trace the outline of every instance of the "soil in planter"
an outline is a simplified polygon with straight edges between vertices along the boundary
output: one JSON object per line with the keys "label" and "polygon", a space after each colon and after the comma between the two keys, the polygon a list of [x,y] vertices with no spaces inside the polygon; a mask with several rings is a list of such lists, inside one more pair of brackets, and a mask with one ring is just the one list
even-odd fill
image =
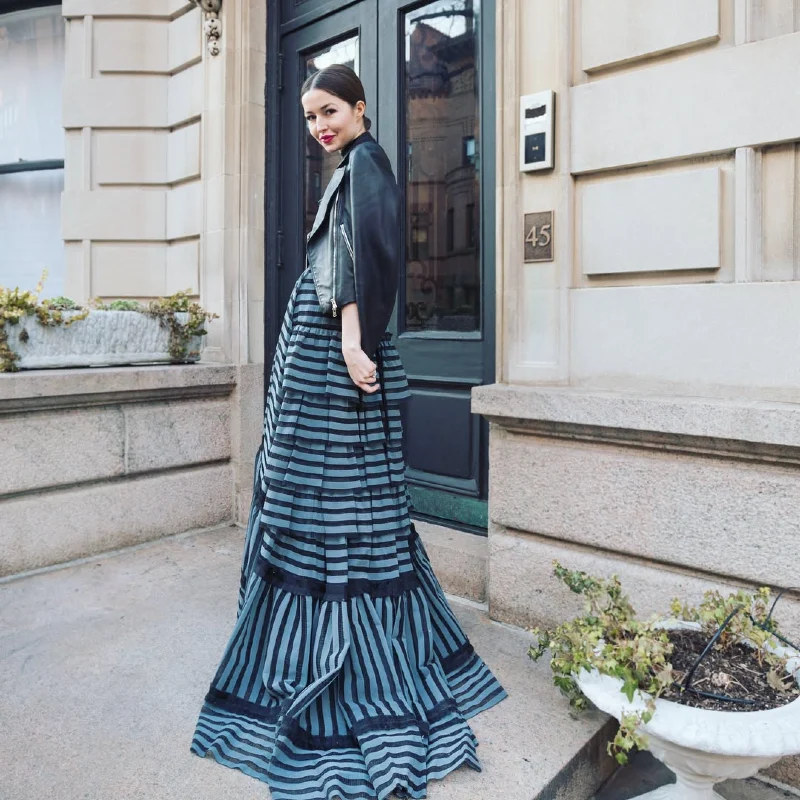
{"label": "soil in planter", "polygon": [[[691,685],[699,691],[756,701],[753,705],[740,704],[701,697],[691,692],[682,692],[677,688],[671,688],[663,694],[663,698],[691,707],[716,710],[742,712],[773,709],[798,699],[800,692],[796,682],[789,684],[791,690],[783,692],[769,685],[767,678],[770,667],[766,661],[760,664],[755,650],[742,644],[736,644],[723,651],[715,648],[708,653],[696,670]],[[676,630],[668,633],[674,649],[671,659],[677,682],[681,682],[708,643],[710,637],[698,631]]]}

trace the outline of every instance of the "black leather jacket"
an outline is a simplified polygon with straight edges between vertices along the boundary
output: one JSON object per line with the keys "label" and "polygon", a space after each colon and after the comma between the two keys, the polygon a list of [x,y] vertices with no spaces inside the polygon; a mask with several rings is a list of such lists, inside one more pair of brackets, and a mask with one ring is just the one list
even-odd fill
{"label": "black leather jacket", "polygon": [[342,159],[323,195],[307,244],[307,259],[313,275],[320,304],[324,312],[337,316],[344,305],[357,302],[361,333],[361,347],[368,356],[373,357],[390,320],[396,298],[400,251],[399,191],[387,155],[369,133],[364,133],[351,142],[342,152]]}

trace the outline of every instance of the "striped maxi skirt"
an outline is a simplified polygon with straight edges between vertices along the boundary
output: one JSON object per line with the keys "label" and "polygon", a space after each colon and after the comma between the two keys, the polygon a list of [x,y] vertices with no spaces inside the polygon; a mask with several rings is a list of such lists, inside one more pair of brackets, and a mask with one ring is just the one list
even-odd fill
{"label": "striped maxi skirt", "polygon": [[271,374],[262,445],[257,456],[253,497],[245,543],[236,624],[200,713],[191,750],[266,782],[273,800],[383,800],[388,797],[425,798],[428,780],[440,779],[464,763],[479,771],[475,736],[465,720],[503,700],[505,691],[476,653],[450,609],[408,513],[399,404],[408,397],[408,385],[398,354],[387,333],[378,350],[380,392],[362,397],[350,379],[341,352],[341,321],[322,315],[309,270],[297,282],[288,305]]}

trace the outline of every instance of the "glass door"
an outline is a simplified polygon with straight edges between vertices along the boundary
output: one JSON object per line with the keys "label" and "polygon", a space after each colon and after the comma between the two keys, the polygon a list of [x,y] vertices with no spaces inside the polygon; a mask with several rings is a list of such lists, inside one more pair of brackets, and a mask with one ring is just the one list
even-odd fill
{"label": "glass door", "polygon": [[478,528],[486,527],[487,426],[470,411],[470,389],[494,378],[494,303],[493,236],[493,184],[491,142],[486,139],[494,120],[484,119],[483,109],[494,111],[490,77],[484,70],[484,44],[489,36],[482,0],[434,0],[424,3],[399,0],[380,0],[379,108],[384,124],[382,145],[395,156],[398,179],[404,191],[404,257],[396,318],[397,344],[411,383],[412,396],[407,419],[407,463],[412,502],[417,513]]}

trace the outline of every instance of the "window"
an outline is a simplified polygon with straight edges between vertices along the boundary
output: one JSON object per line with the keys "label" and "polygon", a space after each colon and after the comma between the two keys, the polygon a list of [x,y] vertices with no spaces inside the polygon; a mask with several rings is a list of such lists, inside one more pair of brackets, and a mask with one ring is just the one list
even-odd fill
{"label": "window", "polygon": [[425,261],[429,258],[428,239],[428,228],[416,226],[411,229],[412,236],[411,241],[411,259],[415,261]]}
{"label": "window", "polygon": [[465,240],[467,244],[467,247],[472,248],[476,246],[475,213],[475,203],[470,203],[466,205],[466,219],[465,223],[466,227],[466,235]]}
{"label": "window", "polygon": [[[481,0],[430,0],[426,2],[403,3],[404,41],[400,49],[405,58],[400,98],[403,107],[405,140],[403,150],[406,160],[399,173],[405,176],[405,238],[409,245],[404,273],[405,319],[398,317],[399,331],[478,332],[481,324],[481,253],[474,243],[480,240],[480,154],[481,150],[480,85]],[[415,257],[414,209],[430,208],[427,248],[428,257],[423,268]],[[465,219],[467,203],[473,203],[472,220]]]}
{"label": "window", "polygon": [[476,140],[474,136],[463,137],[462,152],[462,162],[463,166],[475,166],[476,162]]}
{"label": "window", "polygon": [[64,181],[64,134],[61,121],[62,89],[64,70],[64,25],[60,5],[25,1],[11,5],[19,10],[3,13],[9,6],[0,1],[0,243],[0,285],[33,289],[45,268],[49,272],[44,295],[54,296],[64,293],[64,260],[60,218],[61,193]]}
{"label": "window", "polygon": [[455,233],[454,210],[452,207],[447,210],[446,225],[446,246],[447,252],[452,252],[455,248]]}

